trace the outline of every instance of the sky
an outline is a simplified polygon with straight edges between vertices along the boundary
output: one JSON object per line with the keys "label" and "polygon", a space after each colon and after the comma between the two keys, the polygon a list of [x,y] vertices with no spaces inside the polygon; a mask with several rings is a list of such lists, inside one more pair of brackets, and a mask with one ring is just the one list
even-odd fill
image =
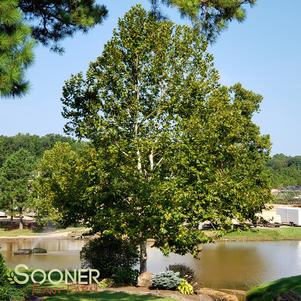
{"label": "sky", "polygon": [[[272,143],[272,154],[281,153],[288,155],[301,155],[301,140],[298,135],[301,131],[301,81],[300,77],[301,67],[301,19],[299,15],[301,8],[301,0],[258,0],[256,6],[247,10],[247,19],[242,23],[232,22],[227,30],[223,31],[216,42],[207,49],[215,56],[215,66],[219,71],[222,83],[228,85],[241,82],[244,87],[264,96],[260,111],[253,120],[260,126],[262,133],[270,135]],[[24,98],[6,99],[0,99],[0,135],[14,135],[18,133],[27,133],[41,135],[49,133],[62,133],[65,121],[61,115],[62,107],[60,100],[63,84],[73,74],[87,70],[89,62],[94,61],[101,53],[104,45],[110,38],[119,18],[123,16],[134,4],[141,3],[144,7],[149,8],[149,2],[145,0],[141,1],[129,0],[125,1],[115,0],[98,0],[100,4],[105,4],[109,10],[109,15],[102,25],[97,26],[87,34],[78,33],[72,38],[65,39],[62,44],[66,51],[63,55],[59,55],[42,46],[36,46],[35,51],[35,62],[27,71],[27,77],[30,81],[31,87],[29,92]],[[176,10],[168,10],[163,7],[168,16],[174,21],[182,24],[187,22],[180,18]]]}

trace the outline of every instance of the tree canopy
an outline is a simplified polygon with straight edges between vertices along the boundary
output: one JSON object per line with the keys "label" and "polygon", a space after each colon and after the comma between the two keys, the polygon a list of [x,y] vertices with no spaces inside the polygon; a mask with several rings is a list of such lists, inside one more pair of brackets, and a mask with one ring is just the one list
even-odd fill
{"label": "tree canopy", "polygon": [[25,70],[29,66],[33,59],[33,51],[34,41],[41,43],[46,46],[50,46],[55,51],[62,52],[63,48],[58,43],[64,38],[70,36],[79,31],[86,32],[95,25],[101,23],[104,18],[107,14],[107,10],[104,6],[96,4],[94,0],[80,0],[76,1],[64,0],[1,0],[0,5],[0,96],[16,96],[24,94],[27,90],[28,84],[25,78]]}
{"label": "tree canopy", "polygon": [[78,223],[83,215],[92,217],[96,209],[86,205],[88,201],[93,196],[93,192],[90,193],[88,188],[95,182],[95,176],[98,172],[97,163],[94,158],[95,155],[93,149],[83,144],[82,148],[76,151],[72,147],[68,142],[57,142],[51,150],[46,150],[36,168],[35,177],[32,186],[32,207],[35,211],[37,220],[40,225],[44,225],[50,222],[59,224],[63,226],[73,225]]}
{"label": "tree canopy", "polygon": [[18,5],[24,16],[26,23],[30,25],[32,32],[32,37],[39,42],[46,46],[51,45],[54,50],[62,50],[57,43],[65,37],[71,36],[78,31],[86,32],[94,26],[102,22],[107,13],[105,6],[96,4],[96,0],[79,0],[75,1],[65,0],[20,0]]}
{"label": "tree canopy", "polygon": [[27,134],[22,134],[20,133],[14,136],[8,136],[0,135],[0,168],[4,164],[5,160],[12,154],[21,149],[24,149],[30,152],[30,154],[38,159],[42,156],[45,150],[50,149],[54,146],[56,142],[68,142],[73,145],[75,141],[69,137],[64,136],[57,134],[48,134],[44,136],[33,135]]}
{"label": "tree canopy", "polygon": [[[125,235],[140,243],[142,272],[145,268],[145,240],[154,237],[156,246],[166,253],[172,251],[182,254],[196,251],[199,243],[210,240],[199,228],[199,223],[209,219],[218,229],[231,229],[233,217],[239,220],[253,219],[256,212],[261,210],[270,198],[270,189],[265,169],[270,147],[269,137],[261,135],[259,129],[252,121],[252,116],[259,108],[262,97],[245,89],[239,83],[229,88],[220,85],[218,72],[213,68],[213,57],[206,52],[207,40],[196,31],[187,26],[178,26],[167,20],[158,20],[152,13],[148,13],[139,5],[134,7],[120,20],[111,40],[105,45],[103,53],[91,64],[85,76],[81,73],[74,75],[64,84],[62,101],[64,106],[63,116],[68,119],[66,131],[91,141],[97,152],[98,169],[103,173],[87,189],[90,197],[78,201],[83,207],[81,219],[88,223],[95,231],[109,232],[118,235]],[[70,216],[76,214],[69,205],[62,203],[58,204],[66,214]],[[85,214],[93,209],[95,214]]]}
{"label": "tree canopy", "polygon": [[[257,0],[161,0],[161,2],[170,6],[177,8],[183,16],[189,17],[192,21],[195,27],[199,29],[201,33],[205,35],[208,41],[213,42],[221,31],[227,27],[228,23],[234,20],[240,22],[244,21],[246,14],[245,6],[247,5],[254,6]],[[159,0],[151,0],[152,3],[155,10],[157,10]]]}
{"label": "tree canopy", "polygon": [[7,159],[3,165],[0,170],[0,176],[1,208],[8,208],[13,215],[14,210],[18,212],[20,216],[20,229],[23,229],[22,218],[23,210],[28,206],[30,179],[33,179],[33,174],[35,159],[27,150],[21,149],[16,152],[10,155]]}
{"label": "tree canopy", "polygon": [[29,66],[33,59],[33,51],[32,53],[33,41],[31,38],[31,30],[23,21],[22,15],[17,6],[18,0],[2,0],[0,3],[0,96],[12,96],[17,95],[26,91],[28,87],[28,84],[24,78],[26,68]]}
{"label": "tree canopy", "polygon": [[[24,94],[27,91],[28,83],[25,79],[25,70],[29,66],[33,59],[33,49],[34,41],[50,47],[53,51],[64,52],[59,42],[66,37],[73,36],[77,31],[86,32],[96,25],[101,23],[108,14],[106,6],[97,4],[95,0],[78,0],[74,1],[68,0],[2,0],[0,6],[0,96],[16,96]],[[188,16],[199,31],[206,36],[208,41],[214,41],[220,31],[227,27],[228,23],[233,20],[243,21],[246,15],[245,8],[247,4],[251,5],[255,4],[256,0],[180,0],[150,0],[152,4],[153,10],[156,16],[164,15],[159,8],[160,3],[177,8],[182,16]]]}
{"label": "tree canopy", "polygon": [[281,188],[287,186],[301,186],[301,156],[287,156],[283,154],[275,154],[269,161],[267,166],[271,176],[272,188]]}
{"label": "tree canopy", "polygon": [[[69,142],[70,149],[74,150],[81,149],[83,143],[77,143],[71,138],[56,134],[49,134],[41,137],[36,135],[20,134],[10,137],[6,136],[0,136],[0,210],[10,211],[12,217],[17,210],[22,215],[23,211],[33,209],[35,204],[34,199],[32,196],[33,185],[32,180],[34,177],[36,166],[46,150],[52,149],[57,142]],[[43,204],[44,212],[50,203],[51,202],[47,201]],[[48,220],[52,218],[51,214],[48,215]]]}

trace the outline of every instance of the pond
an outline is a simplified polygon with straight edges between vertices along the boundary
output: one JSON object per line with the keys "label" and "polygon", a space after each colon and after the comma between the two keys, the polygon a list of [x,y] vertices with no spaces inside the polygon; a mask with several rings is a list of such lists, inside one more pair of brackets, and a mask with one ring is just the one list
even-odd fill
{"label": "pond", "polygon": [[[279,241],[277,242],[221,242],[205,245],[199,256],[199,259],[195,259],[190,255],[181,256],[173,254],[167,257],[163,256],[159,250],[154,248],[148,248],[148,270],[154,273],[164,271],[169,264],[182,263],[187,265],[194,269],[198,280],[203,286],[215,288],[224,288],[247,289],[262,282],[269,281],[284,277],[301,274],[301,241]],[[82,247],[85,242],[80,240],[56,239],[40,239],[30,239],[0,240],[1,251],[9,267],[13,268],[18,264],[22,263],[31,268],[56,269],[71,269],[80,267],[80,262],[79,253]],[[24,255],[13,255],[13,252],[20,248],[33,248],[36,247],[47,248],[48,254]]]}

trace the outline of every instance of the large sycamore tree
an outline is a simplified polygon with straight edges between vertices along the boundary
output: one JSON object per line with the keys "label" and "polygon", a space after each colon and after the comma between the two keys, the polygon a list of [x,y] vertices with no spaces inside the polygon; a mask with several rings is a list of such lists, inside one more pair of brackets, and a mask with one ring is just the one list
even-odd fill
{"label": "large sycamore tree", "polygon": [[83,197],[74,198],[72,207],[68,201],[57,204],[66,216],[75,216],[97,231],[125,235],[140,245],[141,272],[146,270],[146,239],[155,239],[155,245],[166,254],[172,251],[181,254],[189,252],[196,254],[199,244],[211,240],[198,228],[201,222],[209,220],[220,230],[231,230],[233,218],[242,221],[254,219],[255,214],[263,209],[270,196],[270,189],[264,168],[269,155],[270,142],[268,137],[261,135],[258,126],[253,123],[252,116],[258,111],[262,97],[237,84],[229,88],[219,84],[219,76],[213,65],[213,57],[206,52],[207,43],[198,31],[186,26],[178,26],[166,20],[161,21],[138,5],[134,7],[120,20],[111,40],[106,44],[102,53],[90,66],[85,76],[81,73],[74,75],[64,84],[62,101],[64,106],[63,115],[67,120],[66,132],[91,142],[97,153],[97,168],[99,176],[95,178],[95,169]]}

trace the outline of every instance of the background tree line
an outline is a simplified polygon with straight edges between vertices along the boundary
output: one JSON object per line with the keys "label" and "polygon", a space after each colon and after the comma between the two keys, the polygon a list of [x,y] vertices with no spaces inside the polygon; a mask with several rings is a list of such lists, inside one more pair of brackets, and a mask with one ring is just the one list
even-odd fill
{"label": "background tree line", "polygon": [[[94,157],[90,150],[82,148],[83,143],[76,142],[72,138],[56,134],[49,134],[44,136],[40,136],[27,134],[18,134],[14,136],[0,136],[0,186],[1,190],[0,197],[0,209],[13,213],[13,209],[19,207],[20,211],[25,206],[26,208],[35,207],[33,198],[29,199],[31,186],[29,182],[33,179],[38,163],[43,156],[46,150],[53,150],[44,157],[44,164],[50,162],[58,164],[63,168],[62,173],[69,176],[68,180],[73,186],[74,197],[76,197],[75,193],[80,193],[74,189],[81,190],[79,182],[84,178],[79,173],[80,171],[75,172],[76,166],[75,162],[81,162],[81,164],[88,164],[87,157]],[[301,156],[287,156],[283,154],[275,154],[268,162],[266,167],[269,173],[272,188],[281,188],[287,186],[301,186]],[[60,215],[55,213],[51,208],[46,196],[44,205],[38,210],[40,221],[45,222],[59,220]],[[88,173],[89,169],[80,168],[81,172]],[[97,169],[95,161],[94,169]],[[71,218],[75,222],[76,218]],[[17,191],[17,187],[21,188]],[[64,197],[61,193],[60,197]],[[52,210],[52,214],[48,213]],[[77,176],[77,181],[74,180]]]}
{"label": "background tree line", "polygon": [[22,216],[25,209],[33,209],[33,205],[31,197],[32,186],[31,184],[33,180],[37,163],[43,155],[45,150],[51,149],[57,142],[61,141],[67,142],[75,146],[75,142],[71,139],[57,134],[49,134],[41,137],[36,135],[23,134],[19,134],[12,137],[0,136],[0,209],[5,210],[11,217],[11,222],[16,212],[20,218],[20,228],[23,229],[23,223]]}
{"label": "background tree line", "polygon": [[1,168],[5,161],[10,155],[21,149],[27,150],[31,155],[38,159],[42,156],[45,150],[50,149],[55,145],[55,143],[59,141],[68,142],[72,144],[75,141],[69,137],[64,136],[57,134],[48,134],[44,136],[33,135],[29,134],[22,134],[20,133],[14,136],[8,136],[0,135],[0,166]]}
{"label": "background tree line", "polygon": [[268,171],[269,171],[272,185],[273,188],[281,188],[287,186],[301,186],[301,156],[287,156],[283,154],[275,154],[269,161],[267,165]]}

